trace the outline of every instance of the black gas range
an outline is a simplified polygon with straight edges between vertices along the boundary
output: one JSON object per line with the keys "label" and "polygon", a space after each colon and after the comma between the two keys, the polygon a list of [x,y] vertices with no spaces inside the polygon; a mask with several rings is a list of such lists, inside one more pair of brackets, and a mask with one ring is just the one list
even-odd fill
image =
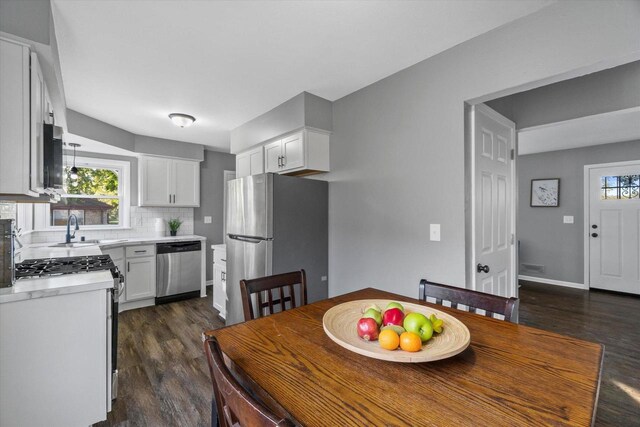
{"label": "black gas range", "polygon": [[51,258],[29,259],[15,265],[15,276],[16,280],[28,278],[47,277],[68,274],[72,274],[110,270],[115,277],[119,272],[109,255],[92,255],[88,256],[82,256],[59,258]]}

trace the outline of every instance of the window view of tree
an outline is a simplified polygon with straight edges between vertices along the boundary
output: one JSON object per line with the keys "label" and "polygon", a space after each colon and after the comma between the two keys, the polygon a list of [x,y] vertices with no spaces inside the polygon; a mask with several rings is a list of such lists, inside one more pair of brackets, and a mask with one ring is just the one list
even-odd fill
{"label": "window view of tree", "polygon": [[51,204],[51,225],[66,225],[69,215],[75,214],[80,225],[116,225],[120,224],[119,211],[120,196],[119,191],[119,175],[117,169],[82,167],[78,167],[77,179],[71,179],[71,167],[65,167],[65,176],[64,185],[65,193],[58,204]]}

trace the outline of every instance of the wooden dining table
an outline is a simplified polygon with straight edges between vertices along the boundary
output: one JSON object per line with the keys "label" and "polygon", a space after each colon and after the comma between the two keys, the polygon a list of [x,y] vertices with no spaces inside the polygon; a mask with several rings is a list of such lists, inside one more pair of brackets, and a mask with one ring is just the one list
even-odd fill
{"label": "wooden dining table", "polygon": [[[371,288],[367,288],[233,326],[205,332],[204,336],[216,336],[225,355],[228,366],[241,383],[276,411],[303,426],[476,426],[557,425],[588,426],[594,424],[604,350],[602,345],[538,329],[433,304]],[[345,302],[365,299],[381,299],[420,304],[449,313],[466,325],[471,337],[469,346],[459,354],[442,360],[420,363],[400,363],[375,359],[347,350],[330,339],[323,329],[323,316],[328,309]]]}

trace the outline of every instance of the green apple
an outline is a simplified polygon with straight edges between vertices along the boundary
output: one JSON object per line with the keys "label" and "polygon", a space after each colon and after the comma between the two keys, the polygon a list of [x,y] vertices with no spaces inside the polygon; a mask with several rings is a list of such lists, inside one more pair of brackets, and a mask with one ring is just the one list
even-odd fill
{"label": "green apple", "polygon": [[393,308],[397,308],[404,312],[404,308],[400,303],[396,302],[390,302],[387,306],[385,310],[387,310]]}
{"label": "green apple", "polygon": [[379,327],[382,323],[382,314],[374,308],[368,308],[364,313],[362,317],[363,318],[371,318],[376,321],[376,322]]}
{"label": "green apple", "polygon": [[376,304],[372,304],[370,305],[366,306],[363,312],[365,312],[370,309],[373,309],[379,312],[382,312],[382,309]]}
{"label": "green apple", "polygon": [[422,342],[425,342],[432,338],[433,332],[433,327],[431,321],[424,315],[420,313],[415,312],[407,314],[404,319],[403,326],[406,331],[415,333],[420,336]]}

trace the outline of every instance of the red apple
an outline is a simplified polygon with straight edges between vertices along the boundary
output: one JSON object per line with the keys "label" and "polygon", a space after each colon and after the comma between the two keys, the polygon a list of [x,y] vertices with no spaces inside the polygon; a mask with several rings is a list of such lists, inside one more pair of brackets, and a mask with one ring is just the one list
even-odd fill
{"label": "red apple", "polygon": [[383,326],[391,325],[395,325],[402,326],[403,324],[404,314],[402,310],[398,308],[391,308],[384,311],[382,322]]}
{"label": "red apple", "polygon": [[357,324],[357,332],[360,338],[364,339],[366,341],[373,341],[377,340],[379,334],[378,325],[373,318],[360,318]]}

